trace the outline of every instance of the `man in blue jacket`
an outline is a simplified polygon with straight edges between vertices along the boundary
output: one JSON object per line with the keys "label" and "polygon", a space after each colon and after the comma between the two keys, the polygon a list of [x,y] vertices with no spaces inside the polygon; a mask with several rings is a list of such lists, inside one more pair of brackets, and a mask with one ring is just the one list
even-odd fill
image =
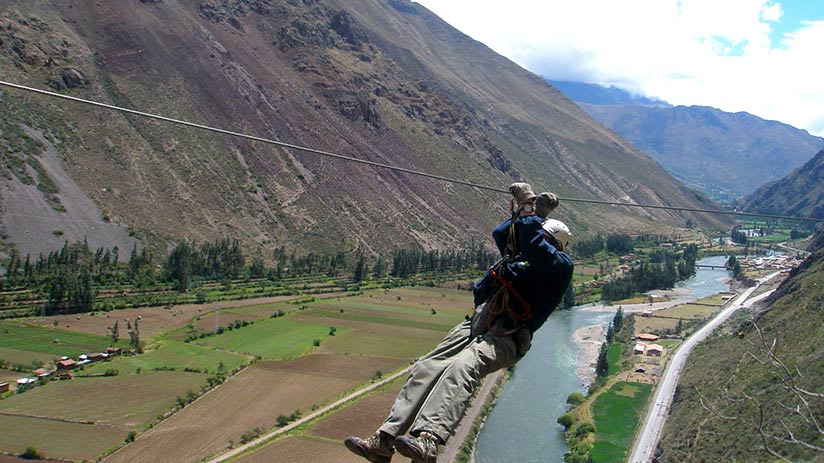
{"label": "man in blue jacket", "polygon": [[536,198],[540,211],[541,197],[534,195],[529,184],[517,183],[509,187],[516,199],[512,202],[513,216],[494,229],[493,236],[503,257],[474,287],[476,307],[474,316],[454,327],[434,350],[415,363],[388,416],[375,435],[365,439],[350,437],[344,441],[348,450],[375,463],[389,463],[395,450],[417,463],[436,463],[438,445],[444,444],[458,425],[475,389],[483,377],[495,371],[512,366],[525,355],[531,344],[532,335],[547,319],[561,299],[571,281],[573,266],[571,259],[563,252],[569,241],[570,233],[566,225],[555,219],[545,220],[536,213]]}

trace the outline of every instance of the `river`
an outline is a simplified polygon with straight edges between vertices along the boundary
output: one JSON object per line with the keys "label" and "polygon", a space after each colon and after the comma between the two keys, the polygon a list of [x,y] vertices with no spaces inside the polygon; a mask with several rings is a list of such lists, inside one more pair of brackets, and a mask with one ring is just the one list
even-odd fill
{"label": "river", "polygon": [[[518,364],[512,377],[499,396],[495,407],[489,416],[479,435],[474,458],[475,463],[562,463],[564,454],[568,451],[562,432],[563,428],[556,423],[556,418],[567,411],[566,399],[569,394],[575,392],[585,393],[586,381],[576,374],[580,345],[574,341],[572,334],[580,328],[593,325],[608,326],[615,312],[588,311],[576,306],[573,310],[554,312],[543,327],[536,332],[532,348],[527,356]],[[728,290],[728,273],[721,269],[698,268],[695,276],[676,285],[687,290],[677,298],[686,301],[698,299]],[[702,265],[723,265],[727,258],[719,256],[702,259],[698,263]]]}

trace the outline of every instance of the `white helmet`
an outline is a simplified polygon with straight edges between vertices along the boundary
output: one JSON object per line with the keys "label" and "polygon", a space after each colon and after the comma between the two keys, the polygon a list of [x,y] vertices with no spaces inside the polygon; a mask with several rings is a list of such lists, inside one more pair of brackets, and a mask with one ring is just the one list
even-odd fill
{"label": "white helmet", "polygon": [[542,226],[545,232],[553,237],[561,246],[562,251],[566,248],[572,234],[566,224],[558,220],[552,219],[548,219],[543,222]]}

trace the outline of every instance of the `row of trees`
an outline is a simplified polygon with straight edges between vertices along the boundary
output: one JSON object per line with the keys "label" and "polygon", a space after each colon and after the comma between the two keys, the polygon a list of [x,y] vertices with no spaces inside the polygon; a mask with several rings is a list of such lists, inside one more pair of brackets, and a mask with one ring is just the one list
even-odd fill
{"label": "row of trees", "polygon": [[0,292],[9,289],[25,289],[46,299],[45,307],[48,313],[71,313],[93,310],[97,289],[130,286],[137,289],[173,288],[185,292],[200,281],[229,280],[243,277],[277,279],[306,275],[320,274],[338,277],[350,276],[357,282],[371,278],[380,279],[389,274],[402,279],[419,272],[438,272],[461,273],[471,270],[483,270],[494,262],[495,256],[487,250],[473,244],[468,249],[449,251],[425,251],[417,249],[396,250],[390,257],[378,256],[370,260],[361,249],[355,252],[311,253],[304,255],[288,254],[281,249],[275,250],[268,265],[261,256],[254,256],[249,264],[238,241],[230,238],[198,244],[186,240],[175,246],[166,258],[160,262],[146,249],[133,248],[126,263],[118,262],[120,255],[118,248],[92,250],[85,241],[72,244],[66,242],[60,250],[40,255],[35,261],[28,255],[23,258],[13,250],[6,266],[6,277],[0,280]]}
{"label": "row of trees", "polygon": [[695,263],[699,248],[694,244],[689,244],[680,253],[662,250],[652,254],[649,262],[642,262],[632,267],[625,276],[613,279],[602,287],[602,300],[611,301],[629,298],[634,294],[656,289],[671,289],[677,281],[688,278],[695,273]]}
{"label": "row of trees", "polygon": [[589,258],[594,256],[604,250],[613,254],[622,255],[628,254],[633,252],[637,243],[650,243],[657,244],[672,241],[672,237],[664,235],[648,234],[642,234],[633,236],[623,233],[609,234],[605,239],[600,235],[590,238],[586,238],[575,240],[572,245],[572,252],[576,258]]}

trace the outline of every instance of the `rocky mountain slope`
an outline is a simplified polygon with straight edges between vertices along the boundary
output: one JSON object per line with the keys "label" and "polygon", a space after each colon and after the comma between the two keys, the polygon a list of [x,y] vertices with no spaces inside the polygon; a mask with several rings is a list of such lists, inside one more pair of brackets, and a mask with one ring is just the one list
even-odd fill
{"label": "rocky mountain slope", "polygon": [[824,219],[824,150],[817,153],[812,159],[780,180],[763,186],[740,202],[740,208],[744,211],[771,214],[781,214]]}
{"label": "rocky mountain slope", "polygon": [[780,179],[809,160],[812,155],[824,147],[824,138],[812,136],[807,132],[779,122],[765,120],[747,113],[729,113],[711,107],[691,106],[669,106],[664,102],[635,97],[615,88],[605,89],[597,85],[561,83],[554,82],[594,118],[612,129],[659,162],[670,172],[686,184],[707,194],[717,201],[728,202],[751,193],[764,184]]}
{"label": "rocky mountain slope", "polygon": [[[524,179],[563,196],[629,200],[642,203],[711,207],[711,202],[680,185],[655,162],[594,120],[545,82],[449,26],[427,10],[406,0],[131,0],[114,2],[0,0],[0,75],[2,79],[346,155],[504,188],[513,181]],[[33,253],[86,237],[92,246],[112,244],[129,247],[134,239],[163,251],[168,244],[185,238],[199,240],[231,236],[256,249],[284,248],[301,252],[363,248],[371,252],[412,245],[431,249],[488,240],[488,231],[504,214],[505,195],[307,154],[2,88],[0,98],[0,138],[3,145],[2,212],[5,244]],[[726,219],[568,203],[557,212],[582,234],[599,229],[644,229],[664,222],[680,227],[687,218],[719,225]],[[51,173],[69,180],[76,188],[61,188]],[[14,200],[22,196],[41,198],[37,201]]]}
{"label": "rocky mountain slope", "polygon": [[796,462],[823,462],[821,418],[824,414],[824,347],[824,333],[821,329],[822,303],[821,285],[824,280],[824,232],[819,232],[813,254],[785,280],[769,299],[763,311],[741,317],[712,339],[698,346],[692,354],[677,392],[671,415],[658,450],[658,462],[742,461],[753,462],[791,461]]}

